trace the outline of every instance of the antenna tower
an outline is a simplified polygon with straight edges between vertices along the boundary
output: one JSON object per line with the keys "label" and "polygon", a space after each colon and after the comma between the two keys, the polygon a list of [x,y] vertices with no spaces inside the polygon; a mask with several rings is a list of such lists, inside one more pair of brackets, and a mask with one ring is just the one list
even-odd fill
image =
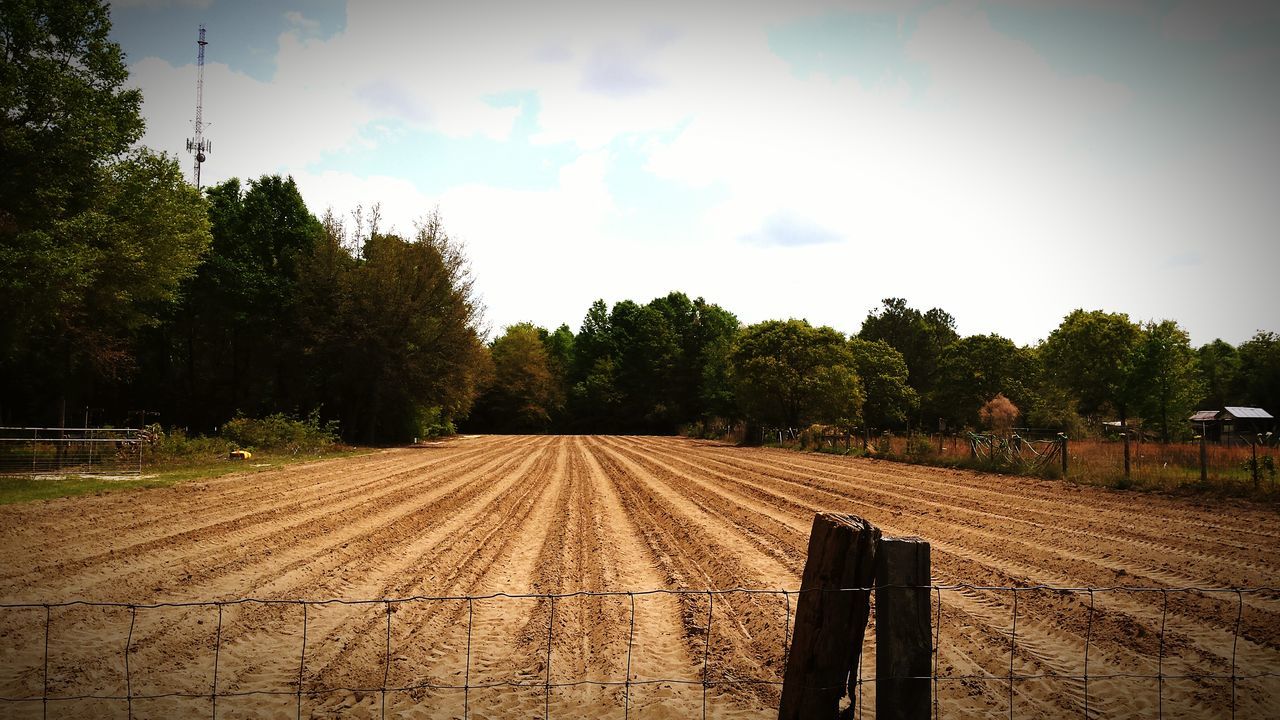
{"label": "antenna tower", "polygon": [[199,27],[197,68],[198,68],[196,113],[194,124],[194,138],[187,139],[186,148],[189,153],[194,153],[194,178],[197,189],[201,186],[200,177],[201,164],[205,161],[207,153],[211,151],[211,143],[203,137],[204,125],[202,119],[202,101],[205,47],[207,43],[205,39],[205,27],[202,23]]}

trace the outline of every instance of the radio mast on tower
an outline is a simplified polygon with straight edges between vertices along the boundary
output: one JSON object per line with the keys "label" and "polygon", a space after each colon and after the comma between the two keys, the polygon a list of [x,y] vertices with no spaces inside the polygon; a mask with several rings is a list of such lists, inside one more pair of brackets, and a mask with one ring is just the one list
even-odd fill
{"label": "radio mast on tower", "polygon": [[202,23],[199,27],[197,65],[198,71],[196,112],[194,124],[194,139],[188,139],[186,145],[187,151],[195,154],[194,165],[194,180],[197,188],[201,187],[200,176],[201,164],[205,161],[207,153],[211,151],[211,143],[203,138],[204,126],[202,120],[202,103],[204,60],[205,47],[207,43],[205,39],[205,27]]}

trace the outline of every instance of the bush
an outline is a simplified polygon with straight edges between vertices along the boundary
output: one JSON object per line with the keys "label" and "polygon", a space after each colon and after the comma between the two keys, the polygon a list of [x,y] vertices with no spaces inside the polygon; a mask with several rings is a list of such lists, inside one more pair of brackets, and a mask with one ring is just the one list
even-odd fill
{"label": "bush", "polygon": [[306,420],[299,420],[281,413],[270,415],[260,419],[253,419],[238,415],[223,426],[220,433],[221,437],[241,449],[258,450],[282,450],[292,453],[323,450],[335,444],[338,438],[336,421],[321,423],[318,412],[313,411]]}
{"label": "bush", "polygon": [[146,427],[151,440],[147,447],[151,460],[162,463],[214,458],[224,456],[231,449],[230,444],[224,438],[200,436],[189,436],[183,428],[172,428],[166,433],[158,424]]}
{"label": "bush", "polygon": [[916,434],[909,437],[906,449],[906,457],[913,461],[923,461],[933,457],[937,452],[937,447],[930,436],[923,434]]}

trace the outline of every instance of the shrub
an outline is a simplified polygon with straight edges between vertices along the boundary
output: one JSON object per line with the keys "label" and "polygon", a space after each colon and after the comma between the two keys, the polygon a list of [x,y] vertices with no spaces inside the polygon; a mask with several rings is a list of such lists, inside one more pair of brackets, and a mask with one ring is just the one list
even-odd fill
{"label": "shrub", "polygon": [[240,448],[254,450],[282,450],[293,453],[326,449],[336,443],[338,438],[336,421],[321,423],[318,412],[313,411],[306,420],[301,420],[279,413],[256,419],[237,416],[223,425],[220,434],[222,438]]}
{"label": "shrub", "polygon": [[189,436],[183,428],[172,428],[166,433],[158,424],[146,427],[151,440],[146,446],[151,461],[163,463],[187,461],[204,458],[215,458],[226,455],[231,444],[221,437]]}
{"label": "shrub", "polygon": [[1006,397],[1002,393],[998,393],[979,410],[979,416],[982,423],[991,429],[997,434],[1007,436],[1013,428],[1020,413],[1019,409]]}
{"label": "shrub", "polygon": [[932,457],[937,454],[937,447],[930,436],[923,434],[916,434],[909,437],[906,447],[906,456],[913,461],[921,461]]}

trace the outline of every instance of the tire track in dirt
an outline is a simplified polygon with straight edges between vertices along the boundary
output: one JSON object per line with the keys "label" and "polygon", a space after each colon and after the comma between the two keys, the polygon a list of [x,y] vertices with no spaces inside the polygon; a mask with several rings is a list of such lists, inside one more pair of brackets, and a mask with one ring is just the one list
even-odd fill
{"label": "tire track in dirt", "polygon": [[[734,477],[694,467],[689,467],[691,481],[698,475],[713,474],[714,480],[705,481],[708,487],[717,487],[724,501],[736,503],[762,515],[774,515],[789,528],[788,539],[793,548],[799,553],[794,569],[797,583],[803,564],[803,552],[807,545],[808,531],[813,513],[824,509],[823,505],[805,506],[773,493],[763,488],[749,485]],[[995,659],[988,656],[985,660],[968,656],[952,661],[980,668],[989,674],[996,665]],[[1052,657],[1039,657],[1032,655],[1029,659],[1037,664],[1036,672],[1043,672],[1059,658]],[[1061,703],[1055,706],[1040,707],[1039,710],[1049,716],[1067,709],[1069,705]],[[973,617],[973,621],[990,625],[1000,620],[984,614]],[[1035,627],[1027,628],[1024,621],[1023,633],[1035,637],[1039,631]],[[973,607],[961,607],[956,609],[969,615],[974,615]],[[887,535],[902,534],[887,526],[881,526]],[[779,511],[778,506],[790,506],[794,513],[788,514]],[[874,653],[874,638],[867,642],[869,653]],[[1026,703],[1038,703],[1035,699],[1027,698]],[[730,483],[734,487],[726,486],[725,482]]]}
{"label": "tire track in dirt", "polygon": [[[93,548],[121,537],[152,539],[164,528],[216,521],[232,517],[245,505],[259,507],[270,504],[294,491],[290,486],[301,473],[309,477],[308,487],[317,493],[329,485],[338,484],[353,473],[358,477],[384,465],[402,462],[384,451],[373,455],[317,461],[258,473],[235,473],[219,478],[182,484],[162,489],[147,491],[148,495],[169,494],[173,503],[163,511],[140,516],[135,511],[135,498],[139,490],[102,496],[95,510],[93,527],[81,529],[77,536],[82,548]],[[29,546],[41,538],[64,533],[68,527],[60,515],[64,512],[81,517],[86,516],[82,504],[71,499],[45,501],[59,509],[42,517],[21,516],[15,523],[0,522],[0,547]],[[215,493],[221,504],[211,507],[187,501],[191,493],[224,490]],[[15,507],[0,508],[0,518],[7,512],[18,512]],[[82,556],[67,560],[83,560]]]}
{"label": "tire track in dirt", "polygon": [[[348,550],[338,551],[328,544],[319,553],[334,556],[331,565],[344,563],[344,558],[358,557],[360,551],[380,550],[386,552],[394,548],[396,538],[412,539],[415,535],[394,523],[375,523],[363,525],[350,525],[354,529],[360,529],[363,542]],[[222,636],[230,656],[238,640],[234,628],[243,623],[259,632],[271,630],[277,626],[282,614],[281,607],[244,606],[228,610],[227,617],[228,630]],[[316,592],[321,596],[351,596],[343,594],[345,576],[326,577],[313,571],[300,578],[295,577],[300,583],[282,589],[275,597],[305,597]],[[145,633],[138,633],[133,647],[144,663],[148,659],[148,650],[172,665],[177,663],[182,654],[168,644],[160,644],[154,648],[150,648],[150,639]],[[484,483],[470,487],[462,486],[463,492],[456,490],[449,496],[454,502],[445,504],[446,510],[450,505],[465,501],[485,488]],[[154,629],[154,634],[163,638],[172,628],[188,621],[183,613]],[[247,587],[235,595],[273,597],[270,588]],[[518,462],[519,456],[506,453],[498,456],[497,461],[504,464]],[[339,538],[327,538],[322,534],[309,538],[323,542]],[[238,558],[252,557],[252,550],[242,549]],[[252,558],[260,562],[275,563],[271,558]],[[138,590],[138,594],[147,595],[150,585]],[[412,513],[401,514],[400,519],[412,518]]]}
{"label": "tire track in dirt", "polygon": [[[760,556],[753,565],[744,559],[743,549],[734,547],[733,536],[744,537],[741,530],[689,502],[628,457],[609,440],[592,438],[592,452],[616,487],[627,511],[640,528],[642,535],[667,577],[663,587],[680,589],[785,588],[790,571]],[[753,699],[764,707],[776,706],[778,688],[753,681],[779,679],[785,636],[781,598],[765,595],[723,595],[713,598],[689,594],[678,596],[687,650],[692,656],[705,653],[718,659],[708,664],[704,681],[725,683],[718,694],[740,703]]]}
{"label": "tire track in dirt", "polygon": [[[983,541],[968,544],[962,552],[980,557],[993,566],[1002,565],[1007,575],[1023,584],[1050,584],[1072,586],[1145,585],[1175,588],[1197,585],[1197,581],[1184,574],[1173,574],[1135,562],[1126,564],[1092,552],[1068,552],[1052,543],[1053,533],[1045,532],[1051,536],[1045,541],[1015,536],[1007,537],[1000,531],[969,523],[949,521],[949,533],[975,533],[988,535]],[[939,514],[949,508],[937,503],[916,503],[908,494],[864,486],[853,489],[873,519],[878,521],[886,509],[893,513],[895,522],[903,522],[902,514],[929,523],[932,514]],[[1053,555],[1077,568],[1077,572],[1050,576],[1035,573],[1034,564],[1018,566],[1004,560],[1018,547],[1023,548],[1018,557],[1042,557],[1046,554]],[[1280,626],[1280,603],[1264,595],[1248,595],[1246,601],[1254,610],[1263,613],[1249,629],[1263,633]],[[840,484],[819,480],[798,481],[778,475],[775,480],[796,488],[819,488],[835,493],[844,492]],[[1221,624],[1225,608],[1222,602],[1205,601],[1204,617],[1218,617]],[[1269,581],[1263,578],[1253,578],[1253,583],[1239,583],[1243,586],[1259,586]],[[1002,550],[999,558],[988,550],[995,542]],[[932,512],[914,509],[920,506],[932,508]],[[1274,624],[1267,620],[1268,615],[1277,618]],[[1231,629],[1220,624],[1221,630]],[[1098,568],[1108,571],[1099,574]]]}
{"label": "tire track in dirt", "polygon": [[[987,586],[1139,584],[1159,588],[1196,579],[1217,585],[1277,577],[1280,547],[1273,516],[1243,504],[1102,492],[1068,485],[783,451],[752,450],[667,438],[623,437],[461,438],[430,450],[397,450],[158,490],[0,508],[0,598],[84,588],[137,603],[158,599],[157,586],[186,597],[363,598],[515,592],[796,587],[815,509],[862,513],[889,534],[919,534],[932,542],[935,581]],[[703,698],[702,656],[709,649],[707,707],[712,716],[764,718],[775,714],[776,688],[732,683],[779,677],[790,612],[775,595],[716,594],[710,628],[706,594],[568,597],[544,600],[414,600],[392,605],[390,664],[386,654],[386,604],[310,606],[303,715],[379,717],[384,672],[392,686],[467,681],[467,620],[473,620],[471,680],[527,683],[475,691],[424,689],[386,694],[388,716],[461,717],[465,701],[472,717],[541,717],[545,702],[556,717],[599,716],[673,718],[700,714]],[[1012,638],[1013,592],[963,587],[941,591],[938,667],[942,716],[1009,713],[1010,682],[993,677],[1014,668],[1013,711],[1017,717],[1080,716],[1086,689],[1078,677],[1088,641],[1090,717],[1156,715],[1156,681],[1095,677],[1100,673],[1154,674],[1162,656],[1164,713],[1226,718],[1232,695],[1228,682],[1178,679],[1180,674],[1229,672],[1237,597],[1116,590],[1089,596],[1027,588],[1017,591],[1017,638]],[[299,606],[245,606],[225,610],[218,690],[296,690],[302,615]],[[216,613],[192,610],[139,611],[130,653],[135,691],[178,690],[209,692]],[[121,654],[130,613],[69,608],[54,615],[50,687],[57,693],[92,684],[106,693],[124,692]],[[39,689],[40,612],[0,611],[0,696]],[[1280,669],[1280,597],[1245,597],[1235,658],[1242,673]],[[1239,716],[1280,717],[1280,690],[1272,680],[1239,682]],[[223,716],[293,716],[296,697],[218,699]],[[134,702],[139,716],[208,714],[208,699]],[[68,718],[124,713],[124,704],[104,702],[56,705]],[[551,682],[631,680],[631,687],[576,685],[545,692],[547,631],[551,625]],[[109,550],[144,547],[133,562]],[[373,692],[322,693],[337,686],[362,686]],[[17,717],[40,704],[5,706]],[[873,668],[874,641],[863,660]]]}
{"label": "tire track in dirt", "polygon": [[[1145,620],[1148,626],[1154,626],[1158,629],[1161,624],[1161,620],[1157,615],[1155,619],[1145,611],[1147,606],[1138,605],[1127,607],[1125,609],[1128,614],[1138,615]],[[933,539],[936,550],[941,550],[950,552],[954,552],[957,557],[962,557],[967,560],[965,556],[972,555],[973,551],[972,548],[948,548],[945,543],[937,542],[935,538],[940,537],[940,534],[933,534],[921,533],[928,537]],[[1063,666],[1062,664],[1069,653],[1059,653],[1055,656],[1047,655],[1047,653],[1041,652],[1041,663],[1051,668],[1056,665],[1060,674]],[[1045,642],[1041,639],[1029,639],[1029,642],[1024,646],[1020,646],[1019,650],[1024,652],[1026,647],[1037,648],[1060,647],[1061,641],[1053,642]],[[1006,573],[1004,578],[997,577],[987,581],[982,584],[999,584],[1003,585],[1020,584],[1018,578],[1014,577],[1015,574],[1007,573],[1007,568],[1005,568]],[[1212,646],[1213,639],[1222,639],[1220,638],[1207,638],[1202,634],[1198,634],[1198,642],[1207,646]],[[1019,637],[1022,639],[1028,639],[1024,633],[1027,628],[1027,620],[1024,619],[1019,626]],[[1179,642],[1178,634],[1172,632],[1166,636],[1166,641],[1175,642]],[[975,569],[971,564],[968,573],[970,578],[973,578],[975,570],[983,570],[982,565]],[[1178,667],[1178,662],[1174,659],[1166,659],[1167,664],[1172,667]],[[1129,635],[1119,635],[1120,642],[1128,642]],[[940,558],[937,552],[933,554],[936,561],[934,568],[938,569],[938,561]],[[894,531],[887,525],[882,524],[882,528],[890,533]],[[1213,667],[1213,670],[1221,671],[1225,671],[1226,667],[1220,665],[1219,667]],[[1083,647],[1083,638],[1076,642],[1076,647]],[[1028,607],[1024,601],[1024,611],[1031,610],[1034,612],[1034,607]],[[878,511],[878,506],[868,506],[867,510]],[[991,612],[984,613],[979,611],[976,615],[983,615],[992,616]],[[690,471],[694,471],[698,470],[698,466],[690,465]],[[1202,666],[1198,670],[1193,669],[1189,671],[1204,671]],[[968,607],[968,612],[974,612],[973,607]],[[1098,642],[1098,638],[1094,638],[1094,643],[1099,644],[1104,644]],[[864,512],[865,515],[872,516],[872,512]],[[1199,626],[1193,620],[1192,626]],[[970,579],[965,582],[976,582],[972,579]],[[1174,616],[1170,616],[1170,621],[1174,620]],[[705,460],[703,456],[698,460]],[[1155,638],[1155,633],[1150,636]],[[1072,583],[1060,583],[1063,584],[1074,584]],[[1014,579],[1014,583],[1009,581]],[[987,667],[992,667],[988,663]]]}
{"label": "tire track in dirt", "polygon": [[[117,532],[110,536],[117,541],[101,540],[97,542],[77,540],[76,546],[98,548],[107,545],[107,550],[59,562],[55,565],[39,566],[26,571],[27,575],[57,574],[64,577],[109,560],[134,563],[159,550],[172,551],[175,545],[183,546],[179,553],[191,554],[187,549],[198,546],[203,554],[218,550],[205,545],[212,540],[233,544],[253,539],[235,534],[270,525],[283,519],[343,513],[368,502],[371,488],[384,485],[389,477],[399,477],[402,482],[388,489],[402,488],[411,483],[411,475],[421,467],[398,468],[396,473],[358,476],[355,482],[345,482],[343,476],[329,485],[337,485],[330,493],[328,485],[317,488],[308,487],[290,497],[280,494],[257,501],[247,500],[238,506],[226,503],[218,496],[205,497],[200,489],[195,490],[195,497],[182,498],[201,508],[214,508],[209,514],[223,519],[202,518],[202,524],[175,532],[167,531],[172,525],[163,517],[142,522],[151,532],[133,534]],[[138,535],[152,535],[150,539],[123,544],[118,543],[119,538],[132,538]],[[23,573],[1,578],[0,582],[22,583]],[[293,475],[288,471],[279,471],[271,475],[287,477]]]}
{"label": "tire track in dirt", "polygon": [[[796,472],[821,472],[831,481],[855,484],[860,490],[867,488],[868,481],[877,488],[899,490],[909,486],[913,492],[912,498],[928,498],[931,506],[990,521],[991,525],[1025,527],[1040,531],[1062,532],[1084,539],[1113,541],[1121,550],[1135,544],[1158,552],[1202,563],[1208,572],[1220,571],[1223,562],[1238,566],[1251,575],[1234,579],[1229,584],[1255,586],[1261,584],[1259,574],[1265,572],[1266,551],[1276,546],[1259,545],[1251,548],[1253,557],[1248,559],[1187,549],[1187,545],[1197,546],[1218,544],[1220,550],[1242,551],[1240,544],[1222,542],[1219,534],[1193,539],[1191,534],[1170,535],[1170,524],[1157,522],[1147,526],[1139,526],[1132,512],[1126,513],[1123,518],[1105,518],[1082,516],[1039,509],[1022,501],[1017,504],[1019,515],[998,512],[992,509],[1008,506],[983,495],[984,491],[965,485],[966,476],[959,475],[956,482],[924,481],[917,484],[907,477],[896,477],[890,473],[868,472],[866,465],[836,467],[806,458],[797,461],[770,457],[780,477],[794,477]],[[1130,532],[1120,534],[1098,533],[1098,527],[1107,528],[1123,527]],[[709,461],[743,467],[724,458],[708,455]],[[1178,578],[1190,586],[1199,583],[1203,577]],[[1065,523],[1078,520],[1085,524],[1084,529],[1069,527]],[[1181,545],[1165,541],[1171,538],[1183,540]],[[1040,521],[1028,520],[1027,516],[1039,517]],[[935,490],[924,489],[921,485],[932,486]]]}
{"label": "tire track in dirt", "polygon": [[[1188,530],[1178,538],[1235,549],[1270,549],[1280,540],[1280,533],[1254,522],[1223,516],[1210,510],[1200,510],[1194,500],[1171,499],[1158,494],[1118,493],[1100,488],[1075,485],[1061,481],[1015,476],[990,475],[964,470],[925,467],[872,459],[846,458],[759,449],[727,448],[721,444],[722,455],[740,452],[767,457],[796,469],[823,468],[826,472],[845,473],[855,470],[859,478],[878,478],[896,485],[931,486],[945,499],[957,493],[975,493],[995,507],[1022,508],[1029,503],[1045,502],[1055,508],[1055,514],[1045,514],[1051,520],[1070,520],[1090,524],[1104,519],[1107,526],[1141,530],[1153,540],[1166,538],[1161,524],[1153,522],[1143,524],[1147,516],[1136,516],[1131,512],[1135,501],[1157,510],[1174,512],[1179,518],[1177,531]],[[1076,506],[1085,507],[1084,502],[1064,503],[1064,495],[1079,495],[1078,501],[1088,500],[1088,512],[1077,511]],[[1259,538],[1256,544],[1242,545],[1232,540],[1233,536]]]}

